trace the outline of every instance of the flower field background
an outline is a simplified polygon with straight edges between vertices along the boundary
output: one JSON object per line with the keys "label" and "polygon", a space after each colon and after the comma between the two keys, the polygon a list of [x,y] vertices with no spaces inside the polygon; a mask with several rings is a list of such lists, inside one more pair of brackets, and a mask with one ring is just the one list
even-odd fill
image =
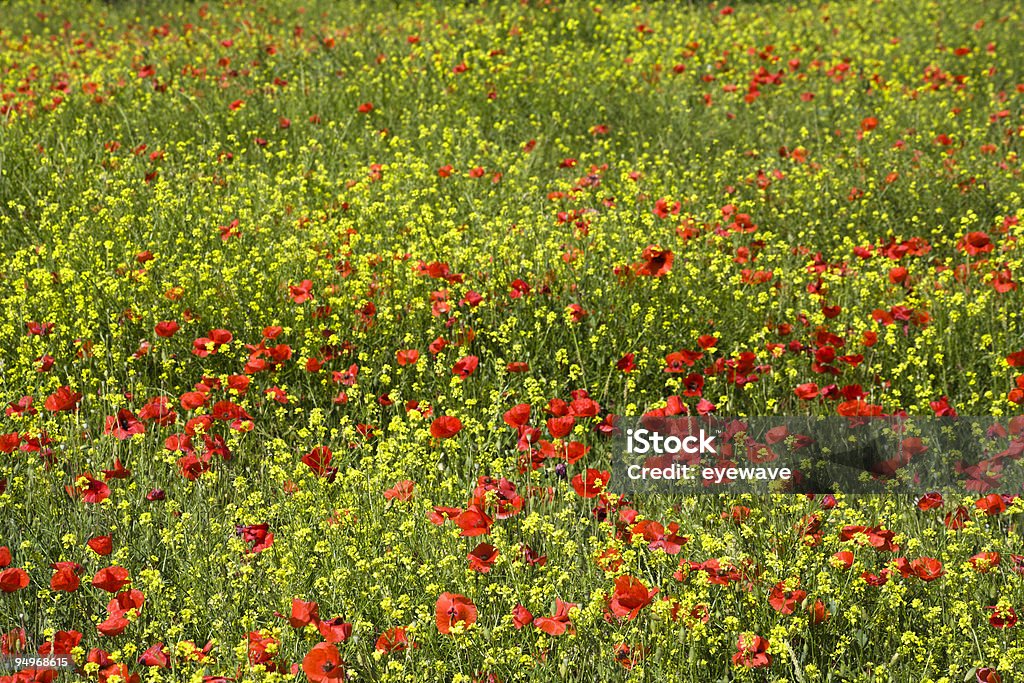
{"label": "flower field background", "polygon": [[[1021,321],[1024,20],[1016,2],[654,3],[422,3],[376,2],[92,3],[10,1],[0,10],[0,401],[0,652],[72,656],[77,668],[57,680],[136,681],[933,681],[994,683],[1024,679],[1022,493],[998,489],[999,472],[964,496],[622,496],[606,492],[616,415],[1019,415],[1024,398],[1024,328]],[[0,681],[52,680],[54,672],[5,671]]]}

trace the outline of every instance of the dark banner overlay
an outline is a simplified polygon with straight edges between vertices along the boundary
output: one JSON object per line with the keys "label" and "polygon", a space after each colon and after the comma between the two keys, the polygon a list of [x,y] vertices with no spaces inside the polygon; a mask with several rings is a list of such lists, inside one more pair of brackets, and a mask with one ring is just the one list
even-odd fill
{"label": "dark banner overlay", "polygon": [[1014,494],[1024,493],[1024,468],[1019,461],[1024,451],[1024,417],[923,417],[901,416],[871,417],[674,417],[620,418],[613,448],[613,474],[609,488],[620,493],[835,493],[868,494],[893,493],[923,495],[927,493]]}

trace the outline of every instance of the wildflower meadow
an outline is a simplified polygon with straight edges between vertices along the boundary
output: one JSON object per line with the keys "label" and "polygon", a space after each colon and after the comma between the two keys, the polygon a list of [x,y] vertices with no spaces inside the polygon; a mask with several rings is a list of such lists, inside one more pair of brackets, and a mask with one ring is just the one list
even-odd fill
{"label": "wildflower meadow", "polygon": [[[1019,460],[1024,452],[1024,175],[1024,12],[1012,1],[860,0],[761,2],[254,0],[229,2],[13,0],[0,2],[0,605],[0,682],[192,683],[257,682],[855,682],[1010,683],[1024,679],[1024,503]],[[624,493],[611,465],[626,419],[662,418],[901,417],[1002,421],[981,436],[1002,442],[979,464],[954,466],[970,483],[961,490],[866,494],[763,487],[752,492]],[[929,456],[919,439],[906,458]]]}

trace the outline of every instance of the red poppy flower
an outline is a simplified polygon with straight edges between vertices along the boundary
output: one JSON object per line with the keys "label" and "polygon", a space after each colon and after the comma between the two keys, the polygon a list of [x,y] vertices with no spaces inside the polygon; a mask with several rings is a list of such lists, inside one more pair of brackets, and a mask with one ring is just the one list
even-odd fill
{"label": "red poppy flower", "polygon": [[8,568],[0,572],[0,591],[7,593],[12,593],[23,589],[29,585],[29,576],[27,572],[20,568]]}
{"label": "red poppy flower", "polygon": [[73,411],[77,409],[78,405],[82,398],[82,394],[71,390],[69,386],[62,386],[53,394],[47,397],[44,403],[44,407],[51,412]]}
{"label": "red poppy flower", "polygon": [[798,604],[802,602],[807,596],[806,591],[800,590],[787,590],[785,582],[778,582],[773,588],[769,596],[769,605],[777,611],[785,615],[790,615],[794,613]]}
{"label": "red poppy flower", "polygon": [[0,546],[0,570],[10,565],[12,561],[12,556],[10,551],[7,546]]}
{"label": "red poppy flower", "polygon": [[70,497],[75,498],[80,497],[82,501],[92,504],[100,503],[109,498],[111,493],[109,486],[104,482],[95,478],[88,472],[81,475],[78,479],[84,479],[84,485],[80,486],[77,479],[74,485],[66,486],[65,489]]}
{"label": "red poppy flower", "polygon": [[993,568],[999,566],[1001,559],[999,552],[983,552],[975,554],[968,560],[971,565],[978,573],[987,573]]}
{"label": "red poppy flower", "polygon": [[637,617],[641,609],[651,603],[658,589],[649,590],[642,582],[635,578],[624,574],[616,579],[614,591],[609,599],[609,609],[612,615],[620,619],[632,620]]}
{"label": "red poppy flower", "polygon": [[87,545],[100,556],[106,556],[111,554],[112,550],[112,536],[108,535],[92,537],[87,541]]}
{"label": "red poppy flower", "polygon": [[344,621],[340,616],[329,620],[321,620],[316,624],[319,632],[326,642],[331,643],[343,643],[351,637],[352,629],[352,624]]}
{"label": "red poppy flower", "polygon": [[670,353],[665,356],[665,360],[666,366],[663,372],[674,373],[686,372],[688,368],[692,367],[703,355],[703,351],[697,351],[681,350],[681,351]]}
{"label": "red poppy flower", "polygon": [[919,510],[925,511],[942,507],[944,500],[941,494],[937,492],[930,492],[921,497],[916,504]]}
{"label": "red poppy flower", "polygon": [[57,562],[50,565],[55,571],[54,575],[51,577],[50,586],[53,591],[73,592],[79,588],[80,584],[80,576],[84,570],[83,566],[75,562]]}
{"label": "red poppy flower", "polygon": [[995,606],[985,608],[993,612],[989,620],[991,626],[1002,629],[1014,627],[1018,623],[1018,618],[1014,609],[1012,608],[1001,609]]}
{"label": "red poppy flower", "polygon": [[506,424],[513,428],[517,428],[526,425],[529,421],[531,409],[530,404],[520,403],[504,413],[503,419]]}
{"label": "red poppy flower", "polygon": [[171,338],[180,328],[180,324],[173,320],[163,321],[159,322],[155,325],[154,330],[157,336],[163,338]]}
{"label": "red poppy flower", "polygon": [[512,621],[516,629],[521,629],[533,622],[533,615],[526,607],[518,603],[513,609],[512,614]]}
{"label": "red poppy flower", "polygon": [[809,615],[810,623],[813,625],[823,623],[829,619],[831,615],[826,608],[824,603],[820,600],[815,600],[813,604],[809,604],[807,608]]}
{"label": "red poppy flower", "polygon": [[807,384],[802,384],[795,387],[794,392],[799,399],[804,400],[812,400],[819,395],[819,388],[817,384],[813,383],[805,383]]}
{"label": "red poppy flower", "polygon": [[923,581],[929,582],[937,579],[944,574],[943,566],[939,560],[929,557],[921,557],[910,562],[910,567],[914,575]]}
{"label": "red poppy flower", "polygon": [[327,643],[319,643],[312,648],[304,658],[302,664],[302,669],[311,683],[329,683],[333,681],[343,681],[345,677],[344,663],[341,659],[339,651],[334,645]]}
{"label": "red poppy flower", "polygon": [[485,543],[481,543],[466,555],[470,569],[479,573],[488,573],[501,553],[492,545]]}
{"label": "red poppy flower", "polygon": [[1006,503],[1001,495],[993,493],[986,496],[976,501],[975,506],[987,516],[994,516],[1006,511]]}
{"label": "red poppy flower", "polygon": [[642,254],[643,262],[637,263],[633,265],[633,269],[636,274],[640,276],[655,277],[661,277],[670,272],[674,258],[673,251],[653,245],[649,245],[643,250]]}
{"label": "red poppy flower", "polygon": [[[138,659],[138,663],[147,667],[168,668],[170,664],[169,652],[162,642],[157,642],[146,649]],[[251,643],[252,634],[250,634],[250,641]]]}
{"label": "red poppy flower", "polygon": [[450,438],[459,432],[462,428],[462,423],[458,418],[451,416],[440,416],[433,420],[430,428],[430,432],[433,437],[439,439]]}
{"label": "red poppy flower", "polygon": [[375,644],[375,649],[384,653],[401,652],[405,650],[411,645],[407,635],[405,627],[396,627],[384,631],[378,638]]}
{"label": "red poppy flower", "polygon": [[296,285],[291,285],[289,288],[289,295],[296,304],[301,304],[312,299],[313,299],[312,290],[313,284],[311,280],[307,279]]}
{"label": "red poppy flower", "polygon": [[456,516],[453,521],[462,531],[460,535],[464,537],[470,537],[489,534],[491,525],[493,520],[486,514],[481,506],[477,505],[470,505],[467,509]]}
{"label": "red poppy flower", "polygon": [[967,234],[960,239],[957,244],[957,248],[963,251],[969,255],[974,256],[993,251],[994,247],[988,234],[982,231],[974,231]]}
{"label": "red poppy flower", "polygon": [[477,609],[473,601],[464,595],[445,592],[440,595],[436,602],[435,609],[435,622],[439,632],[446,635],[450,634],[453,627],[460,623],[466,629],[477,621]]}
{"label": "red poppy flower", "polygon": [[469,355],[458,360],[453,367],[453,374],[464,380],[468,378],[477,368],[479,364],[479,359],[477,356]]}
{"label": "red poppy flower", "polygon": [[96,627],[100,634],[106,637],[114,637],[123,633],[130,624],[130,622],[122,616],[114,614],[109,616],[102,622],[96,625]]}
{"label": "red poppy flower", "polygon": [[585,474],[578,474],[574,476],[571,482],[574,489],[578,495],[584,498],[594,498],[600,494],[605,490],[610,479],[610,472],[587,468]]}
{"label": "red poppy flower", "polygon": [[291,607],[291,615],[289,618],[289,623],[292,628],[297,629],[302,628],[311,623],[319,623],[319,607],[316,601],[307,602],[294,598]]}
{"label": "red poppy flower", "polygon": [[556,608],[553,616],[536,618],[533,621],[534,626],[550,636],[559,636],[567,633],[576,633],[569,616],[569,611],[578,605],[574,603],[567,603],[556,597]]}
{"label": "red poppy flower", "polygon": [[105,591],[112,593],[116,593],[131,582],[127,569],[119,566],[111,566],[100,570],[94,575],[91,582],[93,586]]}
{"label": "red poppy flower", "polygon": [[330,466],[333,454],[330,448],[323,446],[319,446],[312,449],[312,451],[301,458],[301,462],[307,465],[318,477],[327,477],[335,471]]}
{"label": "red poppy flower", "polygon": [[112,435],[119,440],[125,440],[136,434],[141,434],[145,432],[145,427],[135,414],[126,409],[120,409],[116,416],[110,416],[106,417],[104,434]]}
{"label": "red poppy flower", "polygon": [[398,482],[390,489],[384,492],[384,497],[389,500],[409,501],[413,494],[414,482],[410,480],[403,480]]}
{"label": "red poppy flower", "polygon": [[420,357],[419,351],[415,349],[409,349],[407,350],[400,350],[396,352],[396,361],[399,366],[415,365]]}
{"label": "red poppy flower", "polygon": [[570,415],[548,419],[546,423],[548,430],[554,438],[562,438],[566,436],[571,432],[575,422],[575,418]]}
{"label": "red poppy flower", "polygon": [[773,660],[771,655],[767,651],[770,642],[761,636],[750,634],[741,634],[738,639],[737,646],[737,651],[732,658],[733,664],[747,668],[761,668],[770,666]]}
{"label": "red poppy flower", "polygon": [[975,673],[976,683],[1002,683],[1002,677],[997,671],[989,667],[982,667],[977,669]]}
{"label": "red poppy flower", "polygon": [[834,553],[832,557],[840,567],[847,570],[851,568],[855,560],[854,554],[850,551],[841,551]]}

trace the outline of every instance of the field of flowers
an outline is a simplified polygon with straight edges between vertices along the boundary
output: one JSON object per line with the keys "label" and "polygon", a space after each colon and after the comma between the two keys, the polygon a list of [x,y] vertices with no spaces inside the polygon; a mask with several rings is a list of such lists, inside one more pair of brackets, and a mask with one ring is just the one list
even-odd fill
{"label": "field of flowers", "polygon": [[[1024,176],[1024,18],[1018,3],[851,0],[823,3],[416,2],[95,2],[11,0],[0,5],[0,528],[0,682],[443,681],[913,681],[998,683],[1024,680],[1023,500],[998,482],[1024,451],[1017,421],[1011,453],[964,495],[614,495],[608,472],[619,415],[1018,416],[1024,405]],[[14,655],[71,655],[76,670],[59,673],[13,666]]]}

